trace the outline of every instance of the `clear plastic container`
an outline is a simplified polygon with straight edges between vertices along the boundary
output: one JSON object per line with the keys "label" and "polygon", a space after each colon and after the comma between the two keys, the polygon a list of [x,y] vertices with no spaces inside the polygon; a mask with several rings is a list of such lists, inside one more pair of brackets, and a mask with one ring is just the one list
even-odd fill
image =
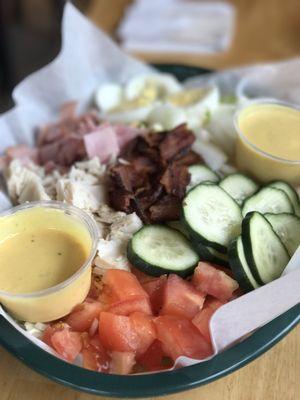
{"label": "clear plastic container", "polygon": [[91,281],[91,266],[97,250],[97,245],[99,234],[97,225],[91,216],[78,208],[64,203],[52,201],[46,201],[44,202],[34,202],[15,207],[5,212],[0,214],[0,230],[2,224],[9,218],[14,216],[21,217],[20,225],[22,230],[22,213],[32,210],[39,213],[37,218],[33,222],[38,228],[55,229],[63,227],[63,231],[76,233],[76,229],[86,236],[88,247],[88,255],[85,261],[70,277],[56,285],[42,290],[28,293],[11,293],[4,291],[0,291],[0,302],[16,319],[33,322],[45,322],[58,319],[68,314],[76,304],[81,303],[85,298],[89,290]]}
{"label": "clear plastic container", "polygon": [[[252,101],[241,107],[237,111],[234,117],[234,125],[238,135],[236,143],[236,163],[239,169],[243,170],[262,182],[268,182],[274,180],[284,180],[295,186],[300,185],[300,153],[298,160],[291,160],[276,156],[264,151],[251,142],[251,140],[245,136],[240,127],[240,119],[243,115],[248,110],[253,106],[268,105],[275,105],[282,106],[294,109],[300,112],[300,110],[292,104],[270,99],[261,99],[263,100]],[[285,133],[283,130],[282,134],[284,138]]]}

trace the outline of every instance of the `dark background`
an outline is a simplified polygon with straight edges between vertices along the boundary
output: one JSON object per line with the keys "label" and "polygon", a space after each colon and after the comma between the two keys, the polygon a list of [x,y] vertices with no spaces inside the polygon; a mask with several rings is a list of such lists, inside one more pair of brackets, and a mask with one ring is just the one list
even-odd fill
{"label": "dark background", "polygon": [[[147,62],[154,63],[181,63],[213,69],[221,69],[261,62],[280,60],[300,55],[300,0],[226,0],[235,6],[236,12],[234,35],[230,48],[226,52],[211,55],[203,54],[190,54],[140,53],[134,55]],[[0,113],[10,108],[12,103],[10,94],[14,86],[30,73],[40,68],[52,60],[57,54],[60,48],[60,25],[65,0],[0,0]],[[72,2],[96,24],[109,34],[116,37],[116,29],[124,13],[133,0],[73,0]]]}
{"label": "dark background", "polygon": [[[62,14],[65,0],[0,0],[0,113],[8,109],[12,106],[12,102],[10,94],[14,86],[30,73],[40,68],[51,61],[58,54],[60,47],[60,27]],[[73,1],[74,4],[84,11],[89,2],[87,1]]]}

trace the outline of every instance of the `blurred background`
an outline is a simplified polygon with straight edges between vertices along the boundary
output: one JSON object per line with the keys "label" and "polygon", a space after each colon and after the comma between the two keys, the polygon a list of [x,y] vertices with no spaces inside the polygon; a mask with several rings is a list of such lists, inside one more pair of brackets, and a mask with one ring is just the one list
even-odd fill
{"label": "blurred background", "polygon": [[[300,55],[300,0],[233,0],[223,1],[178,0],[74,0],[73,3],[95,23],[121,44],[125,50],[148,62],[189,64],[214,69],[220,69],[266,61],[280,60]],[[28,74],[42,67],[56,56],[60,47],[60,26],[65,0],[0,0],[0,113],[12,107],[10,94],[14,86]]]}

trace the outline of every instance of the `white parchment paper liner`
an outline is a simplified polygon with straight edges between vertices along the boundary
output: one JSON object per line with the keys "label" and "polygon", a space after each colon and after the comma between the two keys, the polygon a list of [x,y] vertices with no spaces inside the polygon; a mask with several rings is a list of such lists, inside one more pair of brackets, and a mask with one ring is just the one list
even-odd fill
{"label": "white parchment paper liner", "polygon": [[[93,25],[69,3],[65,7],[62,28],[62,50],[54,61],[37,72],[24,79],[13,91],[13,96],[16,106],[11,110],[0,117],[0,155],[8,146],[20,143],[34,144],[34,128],[43,123],[56,119],[60,105],[66,101],[78,100],[81,109],[85,108],[91,101],[94,90],[100,83],[110,81],[122,83],[138,74],[151,71],[151,68],[123,53],[112,41]],[[275,281],[241,297],[221,307],[214,315],[211,321],[211,331],[216,354],[228,347],[247,334],[262,326],[300,302],[300,248],[298,248],[286,271],[291,271]],[[253,74],[270,71],[286,85],[293,86],[293,101],[300,99],[297,95],[300,91],[299,58],[291,61],[279,64],[238,69],[191,79],[187,82],[187,86],[197,86],[212,82],[217,83],[225,94],[236,92],[241,81]],[[0,307],[0,314],[22,334],[42,349],[55,354],[48,346],[27,332]],[[5,194],[0,192],[0,211],[9,208],[10,203]],[[182,357],[176,361],[178,366],[192,365],[200,361]]]}

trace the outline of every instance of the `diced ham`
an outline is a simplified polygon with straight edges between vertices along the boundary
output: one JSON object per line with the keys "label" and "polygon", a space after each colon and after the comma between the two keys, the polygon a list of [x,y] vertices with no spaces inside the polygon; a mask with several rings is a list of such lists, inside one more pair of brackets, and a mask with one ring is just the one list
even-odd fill
{"label": "diced ham", "polygon": [[44,145],[38,149],[39,153],[39,158],[42,165],[48,164],[50,162],[54,162],[59,165],[64,166],[70,166],[76,161],[78,161],[84,158],[86,154],[85,149],[82,138],[78,137],[74,135],[71,135],[54,142]]}
{"label": "diced ham", "polygon": [[38,151],[36,148],[28,147],[30,146],[24,144],[20,144],[20,145],[8,147],[5,152],[5,153],[9,162],[16,158],[25,161],[31,161],[35,163],[39,162],[38,161]]}
{"label": "diced ham", "polygon": [[126,144],[139,135],[143,135],[144,131],[143,129],[136,128],[125,125],[119,124],[117,124],[113,126],[113,128],[117,136],[118,143],[120,148],[123,148]]}
{"label": "diced ham", "polygon": [[61,106],[60,111],[60,117],[62,121],[68,119],[74,118],[75,116],[76,109],[77,105],[77,101],[69,101]]}
{"label": "diced ham", "polygon": [[114,129],[106,124],[102,124],[94,131],[84,136],[84,143],[86,151],[88,158],[98,157],[101,162],[107,162],[111,156],[116,156],[119,151],[119,146],[117,136]]}
{"label": "diced ham", "polygon": [[0,157],[0,172],[4,170],[8,165],[9,164],[9,160],[7,156],[5,155],[1,156]]}

